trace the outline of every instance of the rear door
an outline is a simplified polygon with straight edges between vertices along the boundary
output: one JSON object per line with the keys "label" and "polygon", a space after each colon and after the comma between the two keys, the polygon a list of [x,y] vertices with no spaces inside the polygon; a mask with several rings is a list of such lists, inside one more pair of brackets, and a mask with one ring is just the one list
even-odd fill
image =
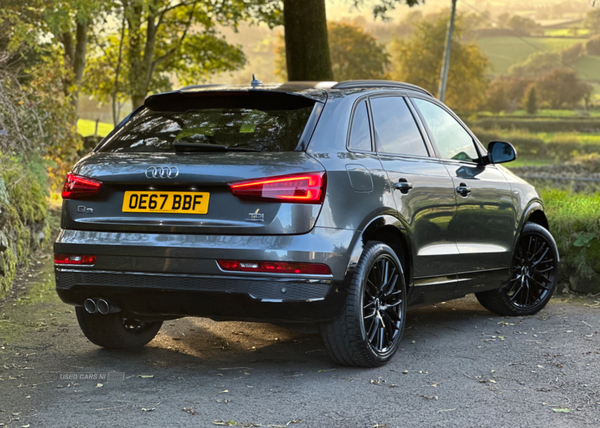
{"label": "rear door", "polygon": [[508,268],[516,231],[517,220],[511,192],[511,186],[495,165],[483,165],[480,161],[483,150],[467,130],[448,109],[441,105],[424,99],[412,98],[412,102],[417,108],[425,124],[439,156],[452,178],[457,201],[457,213],[451,229],[460,254],[460,263],[456,266],[460,273],[499,269]]}
{"label": "rear door", "polygon": [[96,194],[64,200],[62,228],[119,231],[177,232],[211,234],[289,234],[306,233],[313,228],[321,208],[321,196],[326,180],[323,166],[300,149],[310,137],[322,104],[312,99],[292,94],[268,92],[230,92],[226,93],[168,94],[149,99],[143,109],[109,137],[90,155],[78,163],[73,170],[74,175],[101,182],[101,187]]}
{"label": "rear door", "polygon": [[458,251],[450,230],[455,211],[455,200],[453,183],[446,169],[439,160],[430,156],[430,150],[419,128],[409,105],[403,97],[395,95],[372,97],[370,100],[378,155],[389,178],[389,183],[392,188],[398,211],[405,221],[410,235],[413,252],[414,278],[417,283],[419,279],[455,275],[455,262]]}

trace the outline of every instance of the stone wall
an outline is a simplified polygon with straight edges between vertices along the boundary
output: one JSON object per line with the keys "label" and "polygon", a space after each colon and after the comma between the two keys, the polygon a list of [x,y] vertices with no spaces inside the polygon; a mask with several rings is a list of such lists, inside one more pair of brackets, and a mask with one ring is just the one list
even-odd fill
{"label": "stone wall", "polygon": [[49,235],[48,224],[48,205],[43,185],[40,179],[19,160],[9,158],[0,154],[0,297],[9,289],[16,275],[18,267],[29,262],[33,253],[46,241]]}

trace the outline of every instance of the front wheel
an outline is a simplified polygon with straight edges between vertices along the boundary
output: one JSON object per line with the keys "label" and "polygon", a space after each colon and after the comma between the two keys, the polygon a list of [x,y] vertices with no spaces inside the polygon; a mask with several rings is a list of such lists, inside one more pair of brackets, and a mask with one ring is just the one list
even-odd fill
{"label": "front wheel", "polygon": [[367,242],[350,282],[346,304],[342,313],[332,321],[321,325],[321,332],[328,355],[341,365],[361,367],[378,367],[389,361],[397,351],[405,324],[406,302],[406,286],[402,266],[395,252],[388,246],[380,242]]}
{"label": "front wheel", "polygon": [[531,315],[537,313],[547,304],[555,290],[558,276],[559,256],[556,244],[554,239],[547,229],[535,223],[526,223],[515,249],[511,266],[510,278],[502,288],[475,294],[480,303],[487,309],[500,315],[511,316]]}
{"label": "front wheel", "polygon": [[155,337],[162,325],[162,321],[148,322],[132,319],[122,317],[119,313],[103,315],[101,314],[90,314],[82,307],[76,307],[76,315],[81,329],[86,337],[93,343],[99,346],[108,348],[125,349],[135,349],[143,347]]}

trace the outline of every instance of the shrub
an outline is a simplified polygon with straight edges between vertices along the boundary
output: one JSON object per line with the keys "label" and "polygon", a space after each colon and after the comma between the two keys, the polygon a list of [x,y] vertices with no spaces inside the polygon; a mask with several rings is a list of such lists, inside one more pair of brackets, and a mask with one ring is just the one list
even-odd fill
{"label": "shrub", "polygon": [[600,210],[600,196],[596,194],[575,194],[566,191],[546,190],[542,194],[551,231],[557,243],[561,259],[561,278],[569,282],[571,289],[578,292],[587,293],[595,293],[600,291],[600,220],[597,215]]}
{"label": "shrub", "polygon": [[595,36],[591,38],[586,42],[586,50],[588,55],[600,55],[600,36]]}
{"label": "shrub", "polygon": [[559,109],[562,107],[572,107],[579,103],[586,98],[589,98],[594,88],[589,84],[581,80],[577,75],[576,71],[556,68],[544,75],[535,83],[540,102],[548,106],[553,109]]}
{"label": "shrub", "polygon": [[525,130],[531,132],[580,132],[585,133],[596,132],[600,132],[600,120],[597,118],[537,118],[536,119],[512,117],[507,118],[503,117],[487,117],[471,123],[474,126],[488,130],[499,128],[507,130],[515,129]]}

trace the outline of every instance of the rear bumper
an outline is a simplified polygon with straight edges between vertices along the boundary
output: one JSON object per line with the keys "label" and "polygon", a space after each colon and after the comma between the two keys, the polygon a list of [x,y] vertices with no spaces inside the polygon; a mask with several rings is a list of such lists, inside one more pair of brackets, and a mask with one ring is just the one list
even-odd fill
{"label": "rear bumper", "polygon": [[[65,303],[81,305],[86,298],[102,297],[110,300],[131,316],[165,318],[187,316],[199,316],[222,320],[233,320],[317,322],[331,319],[341,311],[346,299],[345,280],[349,257],[348,248],[352,248],[355,232],[348,230],[314,228],[311,233],[303,235],[269,236],[237,236],[116,233],[62,230],[55,245],[55,253],[95,254],[97,258],[95,266],[55,267],[57,292]],[[315,262],[327,264],[331,269],[332,275],[285,275],[222,271],[215,261],[221,259]]]}

